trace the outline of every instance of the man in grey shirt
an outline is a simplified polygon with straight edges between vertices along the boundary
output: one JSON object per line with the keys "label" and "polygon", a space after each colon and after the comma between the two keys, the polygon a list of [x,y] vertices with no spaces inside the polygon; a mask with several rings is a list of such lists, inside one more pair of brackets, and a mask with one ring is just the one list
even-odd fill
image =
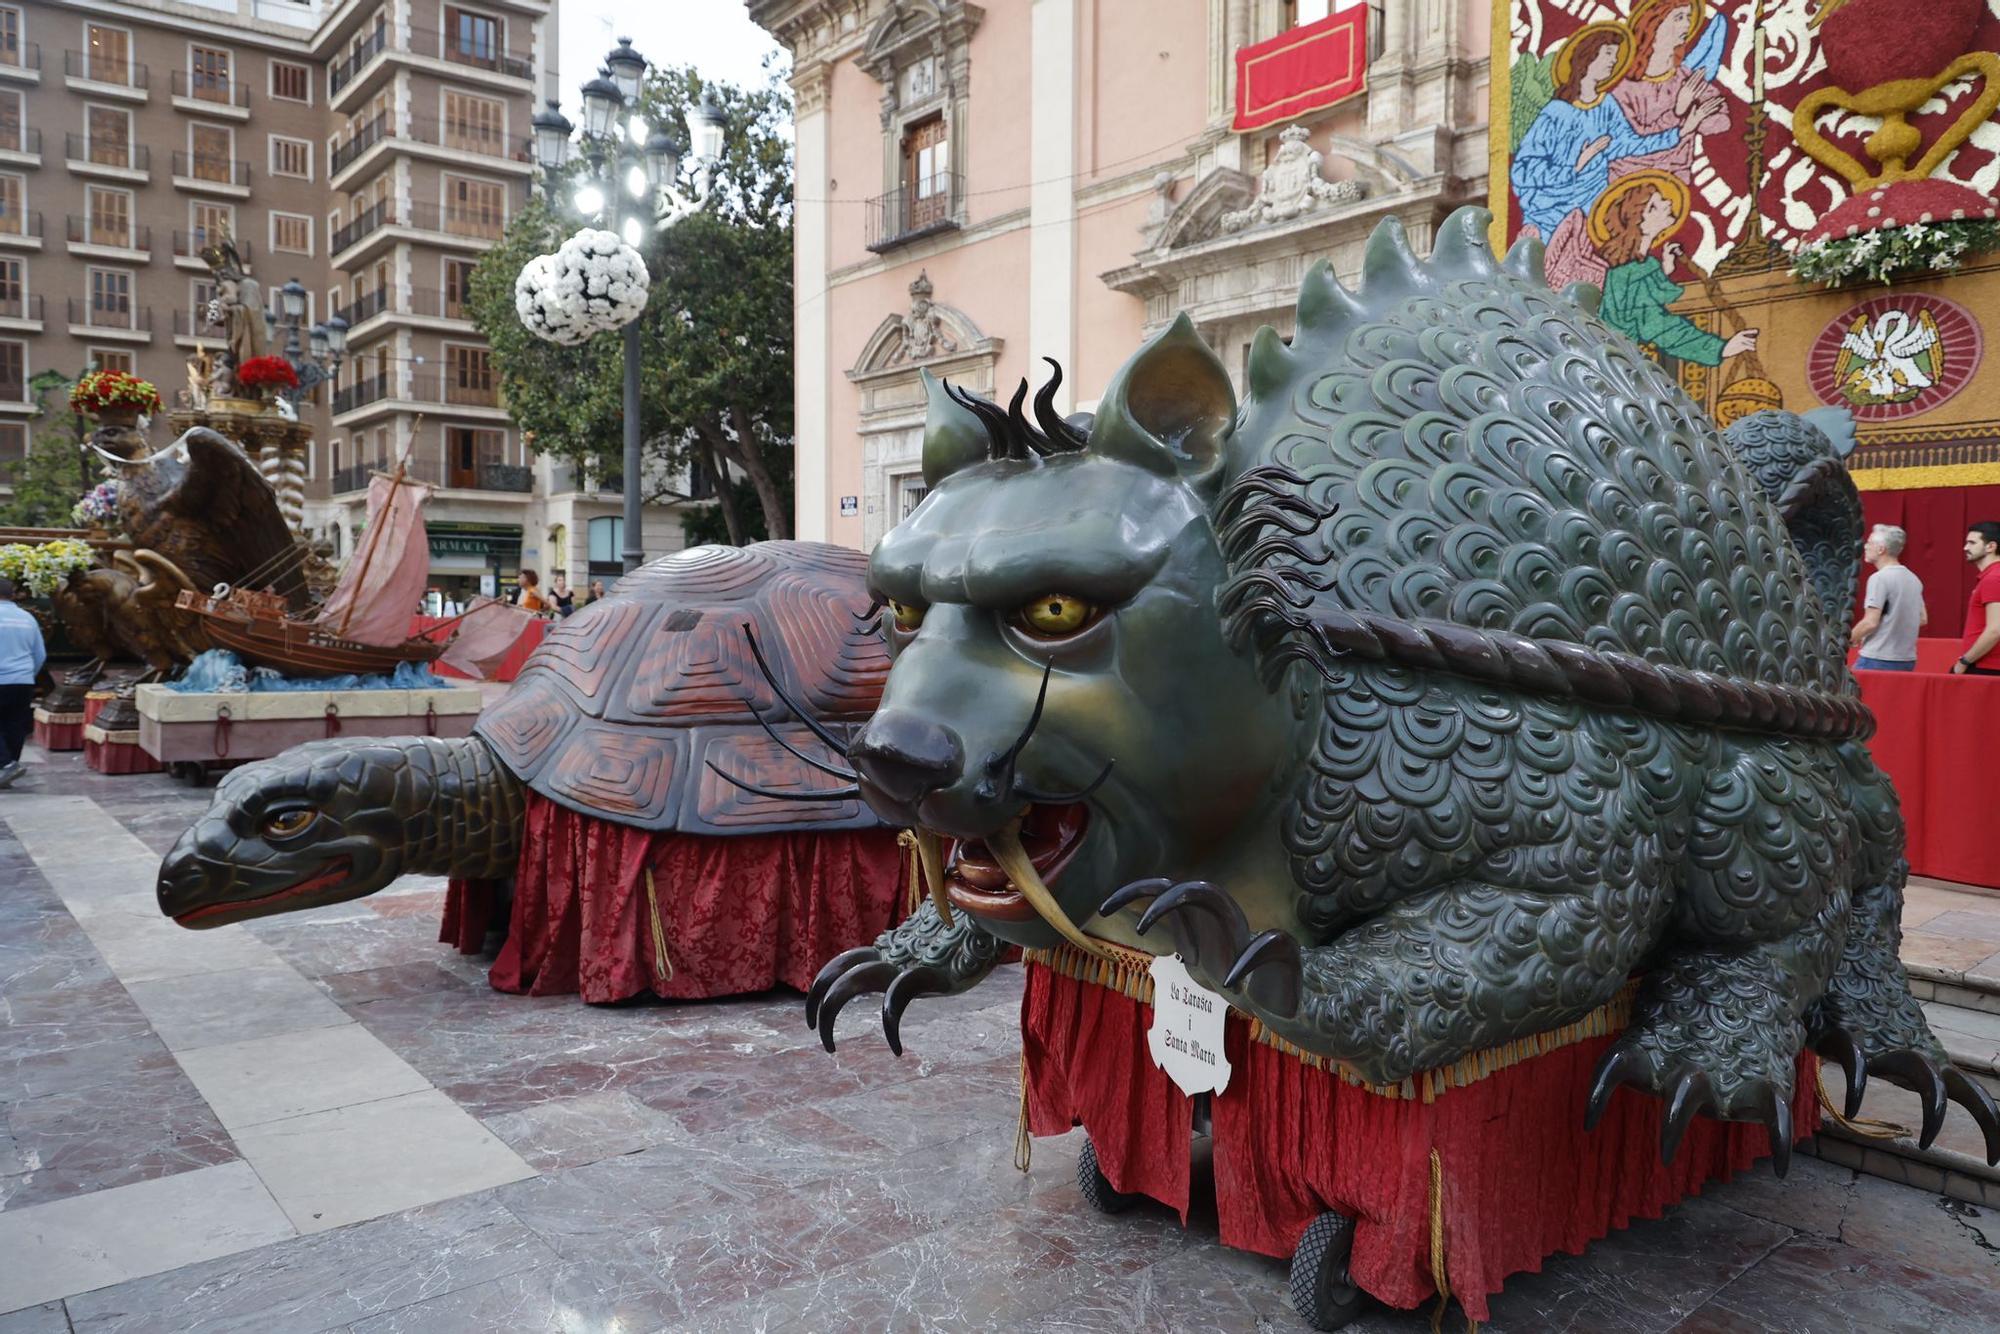
{"label": "man in grey shirt", "polygon": [[1908,540],[1903,528],[1877,524],[1864,545],[1863,556],[1876,570],[1867,580],[1863,615],[1853,628],[1849,640],[1861,650],[1855,666],[1863,670],[1914,671],[1919,628],[1928,623],[1920,579],[1899,561]]}

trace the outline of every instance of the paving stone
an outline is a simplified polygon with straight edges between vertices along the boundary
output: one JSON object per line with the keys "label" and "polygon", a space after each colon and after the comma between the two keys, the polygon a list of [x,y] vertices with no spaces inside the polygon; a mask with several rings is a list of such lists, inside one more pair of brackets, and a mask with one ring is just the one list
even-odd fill
{"label": "paving stone", "polygon": [[125,986],[167,1047],[178,1052],[269,1036],[349,1024],[351,1018],[319,989],[289,965],[281,965],[199,973],[148,981],[128,981]]}

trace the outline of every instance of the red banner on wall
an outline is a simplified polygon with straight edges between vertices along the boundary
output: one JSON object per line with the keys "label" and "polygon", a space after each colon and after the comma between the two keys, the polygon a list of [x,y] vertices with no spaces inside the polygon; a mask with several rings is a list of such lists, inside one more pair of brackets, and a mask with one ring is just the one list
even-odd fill
{"label": "red banner on wall", "polygon": [[1366,5],[1359,5],[1236,51],[1236,110],[1232,128],[1238,131],[1254,130],[1335,104],[1364,90],[1367,60]]}

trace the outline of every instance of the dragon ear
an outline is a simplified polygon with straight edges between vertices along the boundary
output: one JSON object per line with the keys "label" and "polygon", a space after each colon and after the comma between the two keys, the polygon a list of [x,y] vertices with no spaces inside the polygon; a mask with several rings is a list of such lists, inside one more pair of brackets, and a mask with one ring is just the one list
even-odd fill
{"label": "dragon ear", "polygon": [[987,458],[989,454],[989,437],[987,429],[976,414],[950,396],[943,381],[926,370],[920,370],[920,378],[927,397],[927,412],[922,453],[922,470],[927,488],[935,488],[944,477]]}
{"label": "dragon ear", "polygon": [[1237,408],[1227,372],[1182,313],[1170,327],[1150,340],[1121,368],[1108,387],[1093,421],[1088,446],[1091,451],[1142,466],[1166,476],[1177,476],[1198,487],[1212,483],[1218,474],[1223,444]]}

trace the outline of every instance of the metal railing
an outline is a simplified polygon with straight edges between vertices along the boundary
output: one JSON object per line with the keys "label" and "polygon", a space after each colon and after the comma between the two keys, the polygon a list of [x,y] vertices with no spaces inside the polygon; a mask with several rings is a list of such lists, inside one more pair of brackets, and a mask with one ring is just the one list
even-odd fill
{"label": "metal railing", "polygon": [[524,53],[502,51],[481,43],[465,43],[452,38],[441,38],[437,32],[427,29],[412,29],[408,49],[413,54],[442,59],[449,62],[524,80],[532,79],[534,70],[532,59]]}
{"label": "metal railing", "polygon": [[507,219],[504,204],[502,215],[496,216],[486,211],[424,203],[411,204],[406,211],[405,221],[410,226],[467,238],[498,240],[504,233]]}
{"label": "metal railing", "polygon": [[174,317],[174,334],[178,337],[197,337],[221,339],[225,332],[221,326],[209,321],[205,307],[198,310],[176,309]]}
{"label": "metal railing", "polygon": [[388,113],[378,112],[373,118],[351,133],[347,140],[333,149],[330,158],[330,173],[339,173],[387,135],[389,131]]}
{"label": "metal railing", "polygon": [[[378,471],[390,471],[390,465],[385,460],[358,463],[334,471],[329,480],[329,492],[334,495],[366,490],[374,473]],[[343,410],[336,403],[335,412]]]}
{"label": "metal railing", "polygon": [[331,254],[338,255],[381,227],[396,222],[394,201],[382,200],[334,232],[331,241]]}
{"label": "metal railing", "polygon": [[460,125],[429,117],[411,116],[407,128],[395,132],[398,137],[455,151],[530,163],[533,159],[526,143],[518,138],[512,140],[498,129]]}
{"label": "metal railing", "polygon": [[144,171],[150,171],[150,151],[148,145],[113,139],[93,139],[82,133],[71,132],[66,135],[66,153],[69,160],[116,168]]}
{"label": "metal railing", "polygon": [[0,235],[39,238],[43,236],[43,215],[38,211],[0,210]]}
{"label": "metal railing", "polygon": [[38,43],[28,42],[20,42],[12,47],[0,48],[0,67],[40,71],[42,67],[41,50]]}
{"label": "metal railing", "polygon": [[67,240],[72,245],[91,245],[145,251],[151,250],[151,234],[149,226],[135,224],[128,218],[122,226],[112,227],[86,216],[68,215]]}
{"label": "metal railing", "polygon": [[958,202],[962,197],[962,175],[934,175],[919,187],[898,189],[868,201],[866,247],[872,251],[881,251],[921,237],[959,228]]}
{"label": "metal railing", "polygon": [[67,77],[140,89],[149,88],[148,67],[127,57],[122,60],[71,49],[66,51],[65,72]]}
{"label": "metal railing", "polygon": [[471,316],[464,297],[446,291],[430,289],[417,289],[409,292],[399,303],[401,313],[441,318],[470,320]]}
{"label": "metal railing", "polygon": [[90,300],[72,297],[68,299],[68,322],[73,325],[97,329],[151,333],[152,327],[150,307],[130,306],[122,310],[109,310],[98,307]]}
{"label": "metal railing", "polygon": [[378,289],[358,297],[346,306],[338,310],[337,314],[348,322],[350,328],[388,309],[388,297],[386,289]]}
{"label": "metal railing", "polygon": [[345,413],[387,397],[389,381],[387,375],[379,375],[336,390],[332,396],[331,409],[335,415]]}
{"label": "metal railing", "polygon": [[359,75],[361,71],[387,48],[387,27],[379,19],[376,28],[348,57],[335,64],[329,71],[330,92],[336,94],[350,82]]}
{"label": "metal railing", "polygon": [[533,489],[533,469],[482,458],[469,467],[452,464],[442,465],[434,458],[411,459],[406,472],[413,479],[429,485],[447,488],[525,494]]}
{"label": "metal railing", "polygon": [[249,107],[250,93],[248,83],[204,75],[196,76],[184,70],[174,70],[171,77],[172,96],[244,109]]}
{"label": "metal railing", "polygon": [[39,128],[23,126],[17,122],[0,130],[0,150],[29,153],[39,155],[41,151],[42,137]]}
{"label": "metal railing", "polygon": [[172,156],[172,169],[174,177],[245,187],[250,184],[251,169],[248,161],[212,154],[176,150]]}
{"label": "metal railing", "polygon": [[[173,253],[176,257],[201,258],[201,251],[210,244],[220,244],[221,236],[211,236],[204,228],[191,231],[174,230],[172,234]],[[231,238],[238,256],[245,263],[254,262],[254,247],[249,240],[238,238]]]}
{"label": "metal railing", "polygon": [[25,295],[18,293],[11,297],[0,297],[0,318],[40,321],[44,318],[44,298],[40,295]]}

